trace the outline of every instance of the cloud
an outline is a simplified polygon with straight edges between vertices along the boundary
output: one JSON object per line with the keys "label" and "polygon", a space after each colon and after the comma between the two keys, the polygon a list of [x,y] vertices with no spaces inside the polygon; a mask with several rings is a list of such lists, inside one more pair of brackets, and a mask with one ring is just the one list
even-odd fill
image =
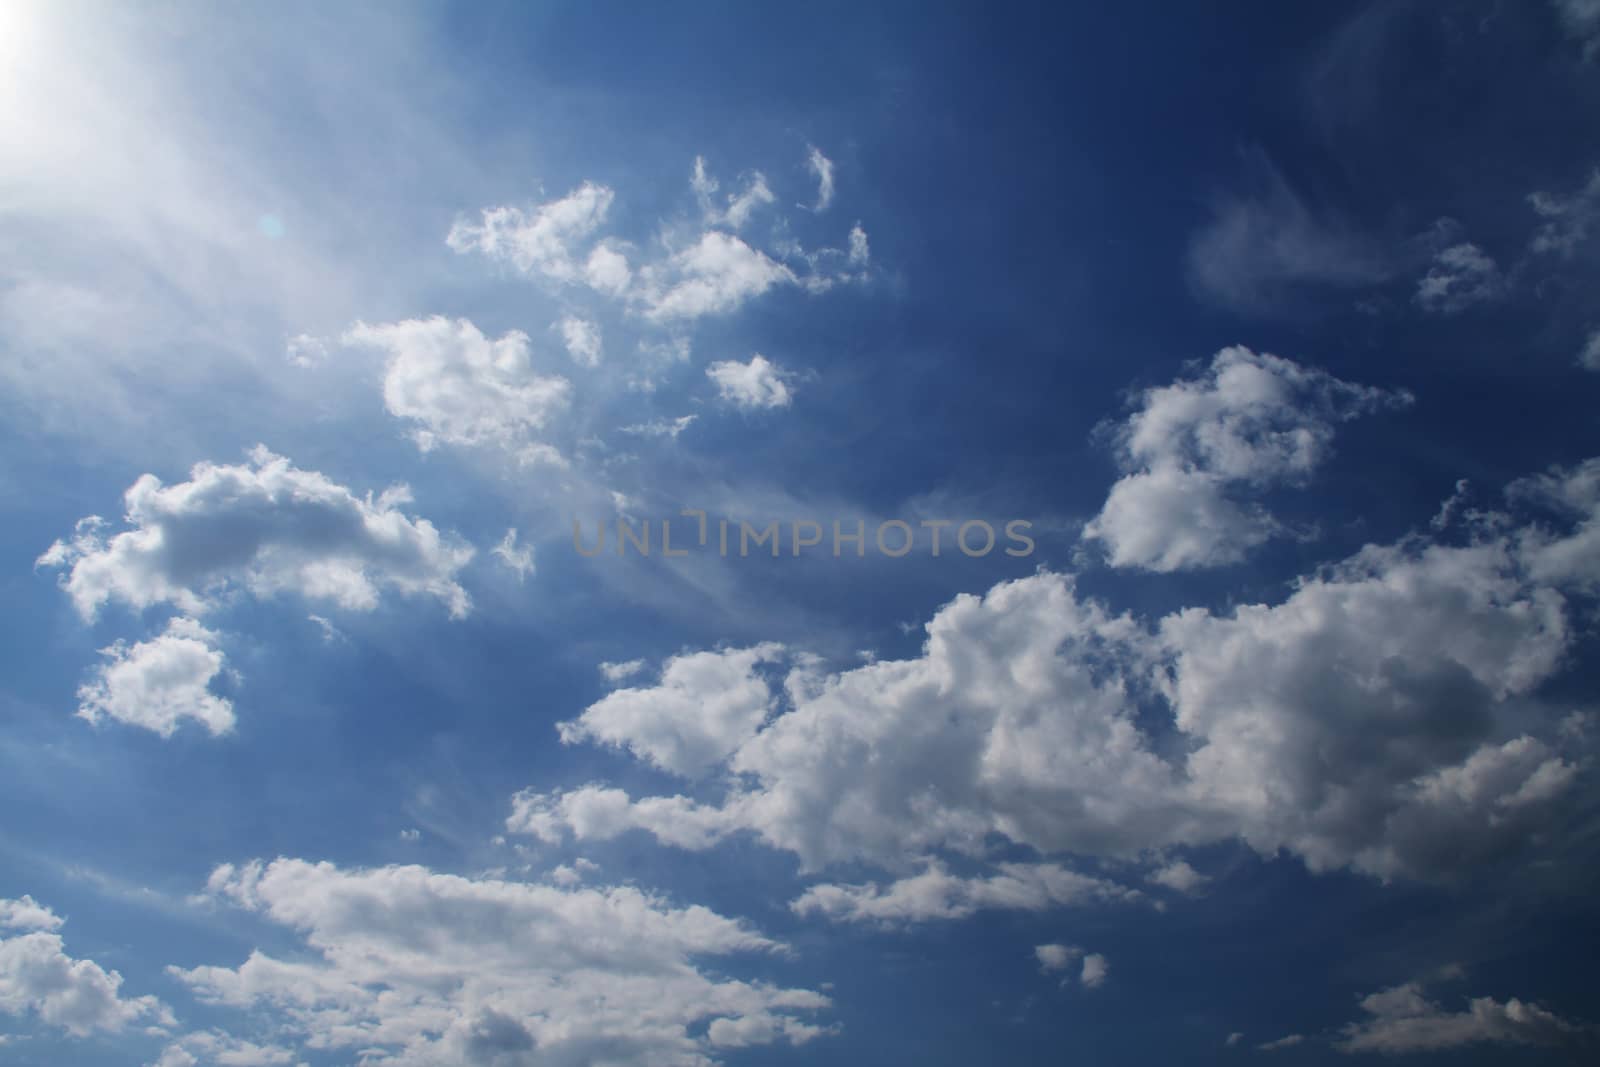
{"label": "cloud", "polygon": [[1600,371],[1600,329],[1593,329],[1589,334],[1579,354],[1577,362],[1579,366],[1592,371]]}
{"label": "cloud", "polygon": [[119,993],[123,978],[115,971],[107,971],[92,960],[73,958],[65,953],[63,939],[55,932],[63,922],[52,912],[26,896],[16,901],[0,901],[0,924],[31,931],[13,937],[0,937],[0,1011],[13,1016],[35,1015],[42,1023],[81,1038],[97,1031],[115,1033],[142,1019],[153,1027],[175,1025],[169,1009],[153,996],[125,998]]}
{"label": "cloud", "polygon": [[597,367],[601,360],[602,348],[600,327],[595,322],[575,316],[568,315],[563,317],[558,324],[563,340],[571,358],[581,366]]}
{"label": "cloud", "polygon": [[706,370],[706,375],[718,386],[720,398],[743,410],[771,409],[790,406],[794,395],[787,381],[788,372],[758,353],[753,355],[748,363],[729,360],[712,363]]}
{"label": "cloud", "polygon": [[1600,215],[1600,168],[1590,174],[1585,184],[1574,193],[1565,196],[1541,191],[1530,194],[1528,200],[1535,213],[1544,221],[1532,238],[1531,249],[1536,253],[1569,256],[1588,241]]}
{"label": "cloud", "polygon": [[1194,894],[1199,892],[1211,879],[1197,871],[1184,860],[1177,860],[1163,866],[1149,875],[1146,879],[1151,883],[1183,894]]}
{"label": "cloud", "polygon": [[1094,953],[1084,955],[1080,976],[1080,983],[1086,988],[1098,988],[1106,981],[1109,971],[1109,963],[1103,955]]}
{"label": "cloud", "polygon": [[327,345],[322,339],[301,333],[289,339],[286,343],[285,350],[286,358],[290,363],[303,368],[315,367],[325,361],[329,354]]}
{"label": "cloud", "polygon": [[224,865],[212,873],[207,892],[217,900],[234,903],[304,941],[291,957],[279,958],[257,950],[236,967],[170,968],[202,1001],[269,1014],[278,1021],[280,1041],[336,1052],[384,1067],[429,1067],[441,1063],[512,1065],[593,1063],[709,1065],[713,1048],[778,1042],[803,1043],[823,1031],[805,1018],[830,1006],[820,993],[726,978],[699,968],[698,959],[781,952],[782,946],[744,925],[699,906],[679,907],[632,887],[574,888],[460,877],[413,866],[353,870],[282,857],[268,864]]}
{"label": "cloud", "polygon": [[375,609],[383,589],[437,598],[457,617],[467,614],[471,601],[454,576],[472,557],[472,548],[446,539],[426,519],[410,519],[398,507],[411,499],[404,486],[362,499],[318,472],[296,469],[289,460],[257,445],[246,465],[196,464],[188,481],[165,487],[153,474],[142,475],[124,494],[127,529],[106,539],[103,520],[93,516],[80,522],[74,538],[57,542],[38,559],[39,566],[69,568],[62,584],[83,617],[91,619],[102,604],[115,599],[136,608],[171,603],[187,614],[199,614],[239,587],[263,597],[287,592],[361,611]]}
{"label": "cloud", "polygon": [[807,164],[818,183],[818,189],[816,201],[812,210],[818,213],[826,211],[832,203],[835,192],[834,164],[816,146],[809,146]]}
{"label": "cloud", "polygon": [[553,449],[534,440],[534,433],[570,404],[570,383],[558,375],[544,375],[534,369],[529,336],[514,330],[491,342],[470,320],[435,317],[373,326],[359,322],[344,334],[344,343],[377,348],[388,355],[383,389],[386,408],[393,416],[417,423],[412,436],[423,452],[442,444],[462,446],[497,446],[531,462],[548,460]]}
{"label": "cloud", "polygon": [[[509,265],[518,272],[570,284],[590,279],[593,254],[585,264],[575,247],[590,238],[604,222],[616,195],[609,187],[587,181],[567,195],[528,210],[507,206],[482,209],[480,224],[457,221],[445,239],[448,246],[458,253],[477,252],[492,260]],[[615,274],[614,265],[602,262],[599,273]]]}
{"label": "cloud", "polygon": [[1063,970],[1072,962],[1082,955],[1082,950],[1075,947],[1052,943],[1037,945],[1034,951],[1041,970],[1046,973]]}
{"label": "cloud", "polygon": [[504,537],[490,552],[506,567],[516,574],[519,583],[523,582],[527,576],[535,572],[534,549],[532,545],[518,545],[518,531],[514,527],[508,529]]}
{"label": "cloud", "polygon": [[219,1030],[193,1032],[183,1035],[165,1047],[160,1056],[151,1067],[200,1067],[205,1064],[220,1067],[273,1067],[295,1063],[295,1056],[290,1050],[279,1046],[262,1045],[235,1037]]}
{"label": "cloud", "polygon": [[130,646],[120,641],[100,652],[110,660],[96,669],[93,678],[78,689],[79,716],[95,724],[107,717],[170,737],[184,719],[194,719],[214,737],[231,732],[236,722],[231,702],[210,692],[210,683],[223,671],[224,655],[216,646],[217,635],[191,619],[179,617],[171,620],[166,631],[156,638]]}
{"label": "cloud", "polygon": [[1424,983],[1413,981],[1362,997],[1360,1005],[1367,1018],[1346,1025],[1335,1046],[1346,1053],[1371,1052],[1390,1054],[1431,1052],[1481,1044],[1557,1046],[1574,1043],[1591,1028],[1570,1022],[1534,1004],[1514,998],[1501,1002],[1489,997],[1470,998],[1465,1011],[1449,1012],[1438,1003],[1427,998]]}
{"label": "cloud", "polygon": [[1427,273],[1420,279],[1414,300],[1424,311],[1442,314],[1454,314],[1475,305],[1495,301],[1506,292],[1506,282],[1494,260],[1475,244],[1464,242],[1451,245],[1437,252]]}
{"label": "cloud", "polygon": [[747,178],[744,190],[726,195],[725,206],[719,207],[713,198],[721,186],[709,173],[704,157],[696,156],[693,165],[690,183],[707,225],[726,226],[736,231],[742,228],[758,208],[774,203],[776,198],[762,173],[753,171]]}
{"label": "cloud", "polygon": [[[699,773],[706,786],[694,796],[634,796],[606,785],[516,795],[507,829],[548,840],[603,840],[640,830],[671,846],[703,850],[742,833],[797,857],[804,872],[857,863],[895,873],[896,881],[812,886],[797,907],[847,920],[898,921],[956,917],[985,906],[1039,907],[1058,899],[1041,879],[1069,856],[1136,861],[1167,848],[1240,840],[1267,857],[1287,850],[1315,873],[1347,868],[1376,877],[1450,881],[1527,850],[1557,850],[1574,828],[1562,805],[1585,773],[1588,741],[1568,708],[1536,694],[1563,669],[1574,641],[1563,591],[1600,579],[1600,461],[1551,474],[1512,495],[1560,497],[1577,532],[1519,523],[1509,512],[1482,518],[1468,544],[1443,544],[1421,534],[1364,550],[1300,578],[1281,602],[1180,609],[1148,624],[1077,595],[1071,576],[1045,571],[954,600],[934,614],[920,655],[827,672],[815,658],[787,648],[769,670],[704,673],[680,703],[628,690],[601,740],[634,748],[647,763]],[[679,737],[685,707],[735,707],[727,726]],[[1026,873],[990,859],[1002,848],[1028,848],[1045,858]],[[764,647],[708,654],[707,665],[761,661],[779,654]],[[1193,871],[1170,864],[1152,877],[1169,887],[1198,886]],[[1296,435],[1273,455],[1305,456],[1306,435]],[[1225,453],[1247,470],[1260,461],[1254,448]],[[956,875],[940,854],[986,867]]]}
{"label": "cloud", "polygon": [[854,885],[820,884],[810,887],[790,905],[798,915],[819,914],[835,921],[893,924],[965,918],[982,910],[1013,910],[1040,911],[1054,907],[1118,901],[1138,901],[1142,894],[1110,881],[1082,874],[1056,864],[1002,863],[993,874],[976,877],[955,876],[938,863],[930,863],[922,872],[881,887],[877,882]]}
{"label": "cloud", "polygon": [[1296,1033],[1287,1035],[1281,1038],[1262,1043],[1257,1046],[1258,1051],[1271,1052],[1293,1047],[1303,1044],[1306,1039],[1304,1035]]}
{"label": "cloud", "polygon": [[674,440],[699,418],[695,413],[673,418],[659,418],[643,423],[620,427],[618,432],[647,437],[663,437]]}
{"label": "cloud", "polygon": [[54,931],[60,928],[64,921],[49,908],[41,904],[27,894],[17,899],[0,899],[0,927],[30,931]]}
{"label": "cloud", "polygon": [[799,283],[794,272],[733,235],[709,230],[691,245],[642,270],[637,294],[647,317],[658,322],[691,319],[734,311],[750,298],[761,295],[773,287]]}
{"label": "cloud", "polygon": [[1407,394],[1352,384],[1280,357],[1235,347],[1220,350],[1201,375],[1143,391],[1133,414],[1111,430],[1123,476],[1114,484],[1100,513],[1085,526],[1084,538],[1105,544],[1112,566],[1164,572],[1237,563],[1249,549],[1283,532],[1281,524],[1263,508],[1241,497],[1279,486],[1301,486],[1329,455],[1336,424],[1382,409],[1411,402]]}
{"label": "cloud", "polygon": [[1258,189],[1254,194],[1225,198],[1216,205],[1213,218],[1194,235],[1188,248],[1187,265],[1191,282],[1201,294],[1230,309],[1255,314],[1282,314],[1295,309],[1302,290],[1311,287],[1358,289],[1384,281],[1392,272],[1386,256],[1373,241],[1341,224],[1319,216],[1263,157],[1257,156],[1252,165]]}
{"label": "cloud", "polygon": [[606,680],[613,685],[617,684],[643,670],[646,664],[644,659],[635,659],[630,661],[618,662],[604,662],[599,665],[598,669]]}
{"label": "cloud", "polygon": [[757,668],[776,660],[782,646],[766,644],[752,648],[697,653],[673,657],[666,662],[656,686],[615,690],[585,710],[577,719],[558,724],[558,732],[565,745],[590,740],[628,749],[637,757],[674,774],[693,778],[722,762],[757,732],[774,703],[765,682],[757,673]]}
{"label": "cloud", "polygon": [[1583,43],[1585,59],[1591,58],[1600,47],[1600,0],[1552,0],[1569,37]]}

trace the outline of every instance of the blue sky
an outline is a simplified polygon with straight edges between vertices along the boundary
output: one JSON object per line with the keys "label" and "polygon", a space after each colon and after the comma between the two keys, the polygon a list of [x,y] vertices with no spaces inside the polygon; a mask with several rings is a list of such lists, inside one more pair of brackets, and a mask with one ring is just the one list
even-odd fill
{"label": "blue sky", "polygon": [[[1139,5],[256,5],[11,4],[0,16],[0,590],[0,811],[0,1064],[427,1065],[926,1063],[1582,1063],[1595,1049],[1595,596],[1600,587],[1600,151],[1600,9],[1590,0],[1531,3]],[[780,529],[781,555],[738,554],[740,523]],[[653,530],[652,553],[616,553],[617,523]]]}

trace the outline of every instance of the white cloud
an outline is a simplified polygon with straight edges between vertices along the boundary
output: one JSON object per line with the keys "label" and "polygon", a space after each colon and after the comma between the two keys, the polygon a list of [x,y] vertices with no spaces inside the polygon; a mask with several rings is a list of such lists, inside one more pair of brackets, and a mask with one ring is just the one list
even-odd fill
{"label": "white cloud", "polygon": [[120,600],[138,609],[169,602],[189,614],[200,614],[230,590],[242,587],[261,597],[290,591],[308,599],[331,601],[351,610],[372,610],[383,589],[438,598],[458,617],[470,610],[470,599],[454,576],[473,556],[472,548],[446,540],[426,519],[409,519],[398,507],[411,499],[403,486],[362,498],[317,472],[297,469],[287,460],[258,445],[245,465],[196,464],[188,481],[165,487],[153,474],[142,475],[124,494],[127,530],[105,539],[103,519],[83,519],[71,541],[58,541],[39,558],[38,565],[70,568],[62,584],[86,619],[108,600]]}
{"label": "white cloud", "polygon": [[325,361],[329,354],[327,344],[321,339],[311,335],[301,334],[290,338],[286,344],[285,353],[289,362],[297,366],[308,368],[316,366]]}
{"label": "white cloud", "polygon": [[623,433],[648,437],[663,437],[674,440],[699,418],[695,413],[673,418],[660,418],[637,424],[620,427],[619,431]]}
{"label": "white cloud", "polygon": [[0,924],[32,931],[16,936],[0,938],[0,1012],[15,1016],[34,1014],[42,1023],[81,1037],[97,1031],[118,1032],[141,1020],[154,1027],[173,1026],[171,1013],[155,996],[121,997],[122,977],[115,971],[107,971],[92,960],[73,958],[64,952],[63,940],[55,931],[62,923],[54,913],[26,896],[17,901],[0,901]]}
{"label": "white cloud", "polygon": [[578,364],[589,367],[599,366],[602,353],[601,331],[599,325],[593,321],[568,314],[557,323],[565,345],[571,358]]}
{"label": "white cloud", "polygon": [[1414,301],[1425,311],[1452,315],[1474,305],[1496,300],[1506,292],[1506,282],[1494,260],[1475,244],[1465,242],[1451,245],[1437,252],[1427,272],[1419,281]]}
{"label": "white cloud", "polygon": [[1559,1045],[1570,1043],[1588,1029],[1535,1005],[1515,998],[1502,1002],[1486,997],[1470,998],[1465,1011],[1451,1012],[1427,997],[1424,984],[1414,981],[1365,996],[1359,1003],[1367,1018],[1346,1025],[1336,1046],[1344,1052],[1417,1053],[1454,1049],[1476,1044],[1529,1045]]}
{"label": "white cloud", "polygon": [[867,234],[858,221],[850,231],[847,261],[852,266],[865,268],[870,260],[870,252]]}
{"label": "white cloud", "polygon": [[1176,860],[1163,866],[1149,875],[1147,879],[1150,883],[1184,894],[1193,894],[1199,892],[1211,879],[1197,871],[1189,864],[1182,860]]}
{"label": "white cloud", "polygon": [[[1179,610],[1150,625],[1077,597],[1070,577],[1046,571],[952,601],[934,614],[921,655],[830,672],[791,650],[787,676],[735,671],[694,691],[699,705],[737,698],[737,723],[696,741],[695,760],[679,756],[680,706],[630,690],[606,742],[633,745],[657,766],[700,768],[727,751],[696,795],[635,797],[598,783],[567,792],[518,794],[507,827],[549,841],[609,839],[639,829],[672,846],[702,850],[739,833],[795,855],[808,873],[839,863],[864,863],[901,875],[910,857],[934,858],[922,871],[890,884],[814,885],[800,907],[839,918],[888,921],[957,916],[979,908],[1053,901],[1052,892],[998,863],[970,875],[951,874],[939,852],[983,863],[1000,841],[1051,857],[1141,858],[1170,847],[1241,839],[1267,857],[1286,849],[1315,871],[1349,868],[1378,877],[1448,880],[1518,851],[1558,846],[1567,825],[1561,807],[1586,766],[1584,734],[1566,727],[1567,708],[1542,703],[1535,693],[1562,668],[1573,641],[1562,589],[1600,576],[1600,534],[1587,541],[1600,504],[1600,464],[1553,476],[1543,491],[1590,504],[1577,535],[1517,526],[1509,514],[1485,523],[1468,545],[1438,544],[1420,535],[1373,547],[1300,579],[1281,602]],[[1157,884],[1192,891],[1201,884],[1194,871],[1171,863],[1153,876]],[[1215,441],[1234,469],[1260,464],[1260,448],[1230,451]],[[1299,434],[1276,451],[1291,458],[1315,449]]]}
{"label": "white cloud", "polygon": [[161,636],[130,646],[122,641],[100,651],[110,661],[96,668],[93,678],[78,689],[79,716],[93,723],[107,717],[170,737],[186,717],[200,723],[213,737],[231,732],[236,722],[232,702],[209,691],[211,682],[223,671],[224,655],[216,646],[217,635],[189,618],[174,618]]}
{"label": "white cloud", "polygon": [[0,927],[33,931],[53,931],[59,929],[64,921],[49,908],[41,904],[27,894],[17,899],[0,899]]}
{"label": "white cloud", "polygon": [[1084,956],[1080,976],[1080,983],[1087,988],[1097,988],[1106,981],[1109,971],[1109,963],[1103,955],[1096,953],[1089,953]]}
{"label": "white cloud", "polygon": [[1245,1035],[1241,1032],[1235,1031],[1228,1034],[1224,1043],[1226,1047],[1236,1047],[1243,1039]]}
{"label": "white cloud", "polygon": [[[483,209],[480,225],[457,221],[445,241],[457,253],[478,252],[495,261],[506,263],[524,275],[536,275],[566,283],[575,283],[593,276],[593,255],[584,266],[575,247],[593,235],[604,222],[615,197],[608,187],[587,181],[571,193],[529,210],[506,206]],[[610,268],[602,264],[602,274]]]}
{"label": "white cloud", "polygon": [[1534,252],[1569,256],[1588,241],[1600,215],[1600,169],[1596,169],[1584,185],[1572,194],[1563,196],[1542,191],[1531,193],[1528,199],[1534,211],[1544,222],[1535,233],[1530,246]]}
{"label": "white cloud", "polygon": [[615,685],[640,672],[647,665],[643,659],[636,659],[629,661],[600,663],[598,669],[608,682]]}
{"label": "white cloud", "polygon": [[602,294],[615,298],[623,297],[632,283],[633,272],[626,254],[617,243],[601,241],[591,252],[584,266],[584,277],[589,286]]}
{"label": "white cloud", "polygon": [[795,284],[799,281],[792,271],[734,235],[708,230],[695,243],[642,270],[637,294],[648,317],[659,322],[688,319],[734,311],[750,298],[761,295],[776,285]]}
{"label": "white cloud", "polygon": [[1600,371],[1600,329],[1593,329],[1589,334],[1581,350],[1577,361],[1579,366],[1592,371]]}
{"label": "white cloud", "polygon": [[1084,538],[1104,543],[1112,565],[1164,572],[1238,562],[1247,550],[1282,532],[1282,526],[1262,507],[1241,497],[1277,486],[1302,486],[1329,454],[1336,424],[1385,407],[1407,404],[1410,396],[1352,384],[1276,356],[1233,346],[1220,351],[1201,375],[1143,391],[1136,411],[1113,430],[1119,462],[1127,473],[1113,486],[1100,513],[1084,529]]}
{"label": "white cloud", "polygon": [[748,174],[742,191],[726,194],[725,206],[719,207],[713,198],[721,186],[709,173],[704,157],[697,156],[694,161],[690,183],[706,223],[716,226],[726,226],[736,231],[742,228],[758,208],[774,203],[776,199],[763,174],[758,171]]}
{"label": "white cloud", "polygon": [[508,529],[502,540],[491,550],[493,555],[506,567],[516,574],[519,583],[523,582],[527,576],[535,572],[534,549],[532,545],[518,545],[518,531],[514,527]]}
{"label": "white cloud", "polygon": [[873,882],[857,885],[818,884],[810,887],[790,905],[797,914],[819,914],[836,921],[894,924],[965,918],[981,910],[1013,910],[1042,911],[1048,908],[1140,899],[1140,893],[1104,879],[1081,874],[1056,864],[999,863],[995,873],[976,877],[955,876],[938,863],[930,863],[924,871],[883,886]]}
{"label": "white cloud", "polygon": [[1306,1039],[1304,1035],[1296,1033],[1287,1035],[1281,1038],[1262,1043],[1257,1046],[1258,1051],[1271,1052],[1293,1047],[1303,1044]]}
{"label": "white cloud", "polygon": [[688,777],[696,777],[720,763],[755,734],[772,708],[772,696],[756,669],[777,659],[782,646],[768,644],[752,648],[696,653],[667,659],[656,686],[615,690],[585,710],[576,720],[558,724],[559,737],[568,745],[588,739],[622,748],[664,770]]}
{"label": "white cloud", "polygon": [[359,1057],[376,1067],[432,1067],[439,1064],[589,1063],[710,1065],[715,1046],[809,1040],[822,1030],[804,1018],[829,1006],[821,993],[725,978],[700,969],[695,960],[783,949],[744,924],[699,906],[679,907],[631,887],[573,888],[446,875],[416,866],[355,870],[280,858],[267,865],[222,866],[210,877],[209,892],[302,937],[305,945],[289,959],[255,951],[237,967],[170,968],[202,1000],[274,1014],[284,1041]]}
{"label": "white cloud", "polygon": [[835,189],[834,164],[816,146],[809,146],[807,165],[819,183],[816,202],[812,210],[818,213],[826,211],[833,201]]}
{"label": "white cloud", "polygon": [[1046,973],[1063,970],[1082,955],[1082,950],[1072,946],[1052,943],[1035,946],[1035,955],[1041,970]]}
{"label": "white cloud", "polygon": [[295,1063],[295,1056],[290,1050],[279,1046],[257,1044],[217,1030],[193,1032],[183,1035],[165,1047],[160,1056],[151,1067],[262,1067],[274,1067]]}
{"label": "white cloud", "polygon": [[440,444],[501,447],[531,462],[547,459],[552,449],[535,441],[532,435],[570,403],[570,383],[559,375],[539,373],[533,366],[529,336],[514,330],[491,342],[470,320],[435,317],[374,326],[359,322],[344,334],[344,343],[378,348],[388,355],[383,389],[386,407],[392,415],[418,424],[412,436],[424,452]]}
{"label": "white cloud", "polygon": [[794,395],[787,381],[788,372],[758,353],[747,363],[729,360],[712,363],[706,370],[707,377],[717,384],[721,398],[744,410],[769,409],[790,406]]}

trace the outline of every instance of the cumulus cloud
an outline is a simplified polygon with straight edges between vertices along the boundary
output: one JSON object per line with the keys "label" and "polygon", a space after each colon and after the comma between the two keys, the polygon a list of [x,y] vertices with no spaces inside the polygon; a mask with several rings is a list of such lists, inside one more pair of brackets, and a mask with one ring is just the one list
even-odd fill
{"label": "cumulus cloud", "polygon": [[601,332],[598,324],[590,320],[568,314],[557,323],[565,345],[573,360],[583,366],[594,367],[600,363],[602,351]]}
{"label": "cumulus cloud", "polygon": [[[741,833],[796,856],[805,872],[861,863],[895,873],[893,882],[813,885],[796,907],[844,920],[901,921],[955,917],[986,906],[1041,907],[1065,899],[1051,884],[1116,898],[1128,893],[1081,882],[1057,857],[1142,860],[1169,848],[1239,839],[1268,857],[1287,850],[1316,872],[1348,868],[1383,879],[1447,880],[1561,841],[1572,828],[1562,806],[1587,767],[1587,744],[1568,707],[1540,700],[1539,689],[1562,669],[1574,641],[1565,593],[1600,575],[1600,462],[1548,475],[1513,496],[1557,497],[1578,514],[1563,528],[1521,524],[1507,512],[1484,522],[1467,544],[1444,544],[1421,534],[1366,549],[1300,579],[1280,602],[1180,610],[1146,623],[1077,595],[1071,577],[1047,571],[953,600],[934,614],[921,655],[830,672],[794,649],[766,669],[700,673],[693,695],[627,690],[600,740],[629,747],[654,765],[697,771],[708,785],[693,796],[635,796],[606,785],[516,796],[507,829],[548,840],[601,840],[640,830],[672,846],[702,850]],[[681,737],[685,707],[724,700],[738,710],[702,733]],[[1189,866],[1168,861],[1150,877],[1154,884],[1190,893],[1205,883]],[[710,654],[705,666],[739,666],[780,654],[766,647]],[[1046,859],[1022,870],[992,860],[996,846],[1029,848]],[[1316,451],[1305,434],[1290,434],[1272,463]],[[1261,450],[1252,446],[1228,461],[1249,470]],[[957,875],[940,855],[980,867]]]}
{"label": "cumulus cloud", "polygon": [[236,723],[232,703],[210,691],[211,682],[223,671],[224,655],[216,646],[217,635],[189,618],[173,618],[162,635],[130,646],[120,641],[100,652],[110,661],[97,667],[92,678],[78,689],[79,715],[93,723],[108,718],[153,731],[163,737],[170,737],[185,718],[195,720],[213,736],[229,733]]}
{"label": "cumulus cloud", "polygon": [[1097,988],[1105,982],[1109,973],[1109,963],[1103,955],[1095,953],[1089,953],[1084,956],[1080,974],[1080,983],[1087,988]]}
{"label": "cumulus cloud", "polygon": [[285,355],[290,363],[300,367],[308,368],[316,366],[326,360],[329,354],[326,342],[319,338],[301,333],[289,339],[286,343]]}
{"label": "cumulus cloud", "polygon": [[693,778],[723,761],[758,730],[771,709],[774,699],[756,669],[777,659],[782,646],[767,644],[752,648],[696,653],[669,658],[654,687],[617,689],[586,709],[578,719],[557,725],[563,743],[591,740],[629,749],[637,757],[673,773]]}
{"label": "cumulus cloud", "polygon": [[454,576],[471,558],[474,550],[445,538],[427,519],[410,519],[399,508],[411,499],[405,487],[392,488],[376,498],[360,497],[318,472],[299,470],[287,459],[257,445],[244,465],[197,463],[187,481],[165,487],[152,473],[141,476],[124,495],[126,530],[106,538],[106,522],[94,516],[81,521],[72,539],[57,542],[38,559],[39,566],[68,568],[62,584],[85,619],[93,617],[100,605],[115,599],[138,609],[168,603],[193,616],[202,613],[231,591],[242,588],[260,597],[290,593],[360,611],[375,609],[382,590],[438,598],[455,617],[467,614],[471,601]]}
{"label": "cumulus cloud", "polygon": [[1109,974],[1109,963],[1103,955],[1096,953],[1086,953],[1078,947],[1052,943],[1035,946],[1035,956],[1043,973],[1052,973],[1064,971],[1080,959],[1078,981],[1083,987],[1093,989],[1103,984]]}
{"label": "cumulus cloud", "polygon": [[1143,391],[1133,414],[1112,429],[1118,460],[1126,473],[1115,483],[1098,515],[1085,526],[1084,538],[1104,544],[1112,565],[1163,572],[1236,563],[1251,548],[1284,531],[1280,523],[1264,508],[1245,497],[1274,487],[1303,485],[1329,454],[1336,424],[1387,407],[1409,403],[1409,395],[1352,384],[1280,357],[1232,346],[1219,352],[1201,375]]}
{"label": "cumulus cloud", "polygon": [[1182,860],[1176,860],[1161,867],[1147,876],[1147,880],[1151,883],[1183,894],[1196,894],[1210,882],[1209,877],[1198,872],[1189,864]]}
{"label": "cumulus cloud", "polygon": [[261,1045],[217,1030],[191,1032],[168,1044],[151,1067],[199,1067],[213,1065],[217,1067],[274,1067],[295,1063],[297,1059],[291,1050],[275,1045]]}
{"label": "cumulus cloud", "polygon": [[726,978],[700,969],[695,959],[780,951],[783,947],[741,923],[698,906],[680,907],[631,887],[581,888],[458,877],[412,866],[357,870],[282,858],[268,864],[224,865],[212,874],[207,893],[251,911],[304,941],[291,959],[256,951],[236,967],[170,968],[172,974],[207,1003],[276,1013],[284,1039],[389,1067],[432,1067],[443,1064],[593,1063],[709,1065],[716,1047],[808,1041],[824,1030],[807,1018],[830,1006],[821,993]]}
{"label": "cumulus cloud", "polygon": [[128,998],[121,996],[122,976],[90,960],[74,958],[66,954],[61,936],[55,932],[63,922],[48,909],[26,896],[16,900],[0,900],[0,925],[30,932],[0,939],[0,1012],[14,1016],[33,1015],[42,1023],[80,1037],[97,1032],[118,1033],[137,1021],[160,1028],[175,1024],[170,1012],[155,996]]}
{"label": "cumulus cloud", "polygon": [[59,929],[64,921],[49,908],[41,904],[27,894],[17,899],[0,899],[0,927],[32,931],[53,931]]}
{"label": "cumulus cloud", "polygon": [[971,877],[955,876],[939,863],[930,863],[923,872],[882,886],[874,882],[856,885],[819,884],[810,887],[790,905],[798,915],[817,913],[836,921],[894,924],[965,918],[981,910],[1014,910],[1039,911],[1058,906],[1140,900],[1141,894],[1109,880],[1085,875],[1057,864],[1003,863],[993,874]]}
{"label": "cumulus cloud", "polygon": [[534,367],[529,336],[519,331],[510,331],[497,340],[489,340],[470,320],[436,317],[377,325],[358,323],[343,335],[346,344],[375,347],[388,355],[383,390],[387,410],[394,416],[414,423],[413,439],[424,452],[442,444],[465,446],[493,445],[508,450],[528,462],[551,461],[553,448],[534,439],[534,434],[570,403],[570,383],[558,375],[540,373]]}
{"label": "cumulus cloud", "polygon": [[[616,194],[608,187],[587,181],[567,195],[530,209],[505,206],[483,209],[479,224],[459,220],[447,234],[446,244],[457,253],[476,252],[526,275],[538,276],[564,283],[585,281],[593,262],[592,253],[586,266],[576,248],[595,233],[606,219]],[[614,272],[614,265],[602,264],[601,273]]]}
{"label": "cumulus cloud", "polygon": [[1427,272],[1419,281],[1414,300],[1425,311],[1443,314],[1454,314],[1475,305],[1490,302],[1504,295],[1507,284],[1495,261],[1476,244],[1463,242],[1442,249],[1436,253]]}
{"label": "cumulus cloud", "polygon": [[807,165],[817,180],[818,185],[817,198],[812,210],[818,213],[826,211],[833,201],[835,189],[834,164],[816,146],[809,146]]}
{"label": "cumulus cloud", "polygon": [[1075,947],[1054,943],[1035,946],[1035,956],[1042,972],[1049,973],[1063,970],[1082,955],[1082,950]]}
{"label": "cumulus cloud", "polygon": [[787,380],[788,372],[757,352],[747,364],[732,360],[714,362],[706,369],[706,374],[718,387],[720,398],[743,410],[769,409],[789,406],[794,396]]}
{"label": "cumulus cloud", "polygon": [[718,231],[706,231],[696,242],[641,270],[637,294],[646,317],[656,321],[692,320],[703,316],[730,312],[775,286],[797,284],[798,279],[792,270],[733,235]]}
{"label": "cumulus cloud", "polygon": [[1470,998],[1464,1011],[1451,1012],[1427,997],[1424,983],[1414,981],[1364,996],[1359,1003],[1366,1017],[1345,1026],[1336,1046],[1347,1053],[1372,1052],[1389,1054],[1434,1052],[1481,1044],[1560,1046],[1574,1042],[1592,1029],[1566,1020],[1539,1006],[1514,998],[1501,1002],[1489,997]]}

